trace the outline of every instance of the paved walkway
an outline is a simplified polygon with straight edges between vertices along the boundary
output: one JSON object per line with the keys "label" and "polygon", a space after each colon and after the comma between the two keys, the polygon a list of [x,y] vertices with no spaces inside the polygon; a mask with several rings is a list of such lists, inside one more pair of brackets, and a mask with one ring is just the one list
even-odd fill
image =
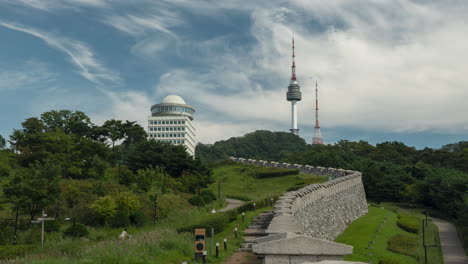
{"label": "paved walkway", "polygon": [[230,210],[241,206],[244,202],[244,201],[233,199],[226,199],[227,203],[227,205],[226,207],[219,210],[219,212],[222,212]]}
{"label": "paved walkway", "polygon": [[434,224],[438,227],[441,243],[443,254],[444,264],[468,264],[468,259],[466,256],[460,241],[457,235],[457,233],[454,225],[444,220],[432,218]]}

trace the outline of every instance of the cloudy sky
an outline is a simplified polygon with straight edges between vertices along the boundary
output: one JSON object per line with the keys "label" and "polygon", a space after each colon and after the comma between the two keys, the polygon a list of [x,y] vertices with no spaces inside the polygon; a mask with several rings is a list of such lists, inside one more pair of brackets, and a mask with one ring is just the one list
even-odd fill
{"label": "cloudy sky", "polygon": [[297,73],[304,99],[298,103],[300,135],[310,142],[313,135],[314,115],[314,82],[319,82],[322,133],[327,144],[341,139],[364,140],[374,143],[397,140],[418,148],[431,147],[468,139],[468,0],[429,1],[421,0],[291,0],[223,0],[0,0],[0,134],[7,138],[25,119],[50,110],[79,110],[88,114],[97,125],[108,119],[136,120],[144,126],[151,106],[169,94],[178,94],[197,109],[195,118],[200,142],[208,143],[260,129],[287,131],[290,127],[290,104],[285,97],[290,76],[291,52],[291,36],[295,36]]}

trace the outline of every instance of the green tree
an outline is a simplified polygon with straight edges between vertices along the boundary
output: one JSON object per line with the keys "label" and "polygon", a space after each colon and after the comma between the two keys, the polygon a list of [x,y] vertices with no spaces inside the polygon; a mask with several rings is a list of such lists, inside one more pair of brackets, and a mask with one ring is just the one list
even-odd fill
{"label": "green tree", "polygon": [[54,203],[57,199],[60,191],[58,183],[60,170],[59,166],[50,161],[47,161],[43,164],[36,162],[27,168],[20,168],[16,171],[16,175],[11,180],[5,184],[3,191],[5,196],[9,202],[13,204],[15,208],[20,208],[28,213],[31,221],[39,211]]}
{"label": "green tree", "polygon": [[95,201],[90,205],[90,208],[94,211],[101,217],[102,217],[105,223],[109,224],[113,216],[114,217],[117,213],[117,205],[114,199],[110,196],[103,196],[105,197],[101,197]]}
{"label": "green tree", "polygon": [[62,110],[58,111],[52,110],[53,111],[46,112],[41,115],[41,120],[45,126],[47,130],[51,131],[59,129],[63,131],[67,134],[73,134],[81,136],[89,136],[93,125],[89,117],[81,111],[76,111]]}
{"label": "green tree", "polygon": [[104,129],[106,137],[110,140],[112,144],[112,148],[114,148],[116,140],[117,141],[123,139],[125,135],[124,130],[124,126],[121,120],[110,119],[112,120],[106,120],[102,127]]}
{"label": "green tree", "polygon": [[147,135],[143,127],[142,127],[136,123],[136,121],[131,122],[127,120],[126,122],[122,124],[123,134],[123,140],[124,138],[123,144],[128,147],[129,145],[137,143],[143,141],[147,138]]}
{"label": "green tree", "polygon": [[6,146],[6,142],[5,138],[1,135],[0,136],[0,150],[4,149]]}

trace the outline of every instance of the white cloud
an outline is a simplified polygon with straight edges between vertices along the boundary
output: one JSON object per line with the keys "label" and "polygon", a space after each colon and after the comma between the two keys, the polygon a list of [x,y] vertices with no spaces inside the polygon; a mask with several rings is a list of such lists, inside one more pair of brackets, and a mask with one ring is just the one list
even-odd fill
{"label": "white cloud", "polygon": [[0,0],[0,2],[4,1],[5,2],[11,4],[21,5],[37,9],[44,11],[50,11],[60,9],[68,8],[87,7],[103,7],[107,6],[108,1],[104,0]]}
{"label": "white cloud", "polygon": [[[322,127],[347,127],[398,132],[445,131],[466,127],[468,106],[464,101],[468,96],[468,63],[464,57],[468,39],[463,33],[468,31],[467,7],[419,3],[404,0],[383,2],[356,1],[352,4],[344,1],[297,1],[287,7],[273,3],[270,8],[250,10],[253,23],[249,31],[258,41],[249,51],[225,50],[225,54],[214,56],[210,64],[214,66],[204,73],[188,69],[171,71],[163,75],[156,89],[161,96],[168,93],[177,93],[205,111],[196,113],[204,120],[216,119],[239,120],[238,132],[244,122],[266,122],[271,125],[283,122],[285,132],[289,127],[290,103],[284,99],[290,73],[290,37],[294,31],[296,38],[298,74],[304,98],[299,104],[299,127],[307,126],[310,131],[301,130],[306,134],[312,134],[314,106],[314,81],[319,80]],[[267,77],[266,83],[256,81],[259,75]]]}
{"label": "white cloud", "polygon": [[14,69],[5,69],[0,68],[0,91],[12,90],[25,89],[30,89],[33,87],[37,90],[37,84],[50,84],[56,81],[56,74],[52,73],[50,69],[48,69],[47,65],[41,62],[31,60],[26,62],[18,68]]}
{"label": "white cloud", "polygon": [[46,44],[68,55],[71,62],[73,64],[78,68],[78,73],[86,79],[96,84],[102,84],[102,82],[106,82],[119,83],[121,80],[118,74],[111,71],[101,64],[97,59],[93,51],[85,44],[79,41],[53,35],[54,34],[12,23],[0,21],[0,26],[2,26],[10,29],[28,34],[43,40]]}

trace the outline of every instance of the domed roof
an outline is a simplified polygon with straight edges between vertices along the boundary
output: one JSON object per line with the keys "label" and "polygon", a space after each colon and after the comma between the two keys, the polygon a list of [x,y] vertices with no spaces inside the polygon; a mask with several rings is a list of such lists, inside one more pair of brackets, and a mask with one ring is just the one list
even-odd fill
{"label": "domed roof", "polygon": [[184,100],[179,96],[175,95],[169,95],[165,97],[161,103],[168,104],[186,104]]}

